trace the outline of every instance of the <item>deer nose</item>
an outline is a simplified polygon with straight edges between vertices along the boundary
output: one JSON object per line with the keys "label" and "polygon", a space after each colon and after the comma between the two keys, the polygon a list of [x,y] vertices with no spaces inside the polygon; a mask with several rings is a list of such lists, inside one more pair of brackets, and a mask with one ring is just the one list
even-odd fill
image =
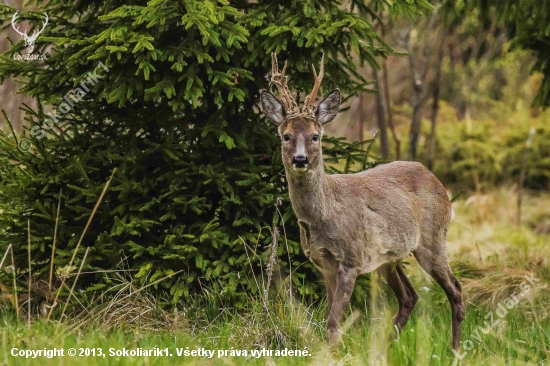
{"label": "deer nose", "polygon": [[293,157],[293,162],[292,162],[295,167],[302,168],[309,163],[307,156],[301,155],[297,155]]}

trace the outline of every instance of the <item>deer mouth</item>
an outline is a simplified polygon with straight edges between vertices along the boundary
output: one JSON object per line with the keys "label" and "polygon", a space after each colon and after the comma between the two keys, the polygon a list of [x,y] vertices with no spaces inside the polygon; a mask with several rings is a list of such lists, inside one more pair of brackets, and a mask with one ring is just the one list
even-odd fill
{"label": "deer mouth", "polygon": [[306,172],[308,169],[309,164],[307,163],[293,163],[292,166],[294,171],[299,172]]}

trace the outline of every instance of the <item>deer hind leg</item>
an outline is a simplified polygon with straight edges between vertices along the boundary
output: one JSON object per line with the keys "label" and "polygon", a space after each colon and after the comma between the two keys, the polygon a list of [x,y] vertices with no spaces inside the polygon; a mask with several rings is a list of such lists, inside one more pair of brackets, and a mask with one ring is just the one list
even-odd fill
{"label": "deer hind leg", "polygon": [[417,302],[419,298],[418,295],[413,287],[404,271],[401,263],[396,264],[396,269],[399,275],[400,279],[404,286],[410,299],[411,297],[413,301],[412,309],[414,306]]}
{"label": "deer hind leg", "polygon": [[418,300],[418,296],[401,267],[401,263],[395,264],[387,264],[381,267],[379,271],[381,275],[392,289],[397,298],[399,307],[398,311],[393,319],[393,324],[397,331],[403,328],[406,324]]}
{"label": "deer hind leg", "polygon": [[438,240],[433,246],[428,248],[420,245],[413,253],[421,267],[441,286],[446,294],[451,306],[452,316],[452,344],[454,350],[458,350],[460,346],[461,330],[461,324],[465,317],[465,309],[462,298],[462,288],[460,282],[455,278],[450,269],[447,258],[445,247],[445,235],[442,240]]}
{"label": "deer hind leg", "polygon": [[354,287],[356,279],[359,273],[359,271],[355,268],[347,267],[340,263],[338,267],[336,278],[336,287],[333,293],[332,305],[331,305],[327,327],[327,340],[329,347],[335,346],[338,342],[340,334],[339,333],[339,324],[343,317],[345,311],[349,304]]}

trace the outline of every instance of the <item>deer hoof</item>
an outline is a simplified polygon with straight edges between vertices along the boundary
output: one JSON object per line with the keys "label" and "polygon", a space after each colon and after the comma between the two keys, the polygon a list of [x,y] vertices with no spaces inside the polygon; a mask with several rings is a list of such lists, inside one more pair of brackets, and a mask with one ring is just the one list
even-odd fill
{"label": "deer hoof", "polygon": [[327,330],[327,343],[329,348],[334,348],[338,343],[340,339],[340,333],[338,328],[330,328],[328,329]]}

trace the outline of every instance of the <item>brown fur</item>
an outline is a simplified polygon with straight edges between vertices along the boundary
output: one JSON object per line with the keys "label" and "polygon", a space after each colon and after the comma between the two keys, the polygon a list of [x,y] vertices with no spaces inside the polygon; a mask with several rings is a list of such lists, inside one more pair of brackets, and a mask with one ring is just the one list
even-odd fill
{"label": "brown fur", "polygon": [[[400,328],[405,325],[418,297],[403,271],[399,262],[413,252],[421,265],[445,290],[451,303],[453,314],[453,348],[458,349],[460,338],[460,323],[464,317],[460,285],[451,273],[447,260],[445,242],[446,233],[451,217],[451,204],[444,188],[437,178],[420,163],[398,161],[376,167],[360,173],[327,175],[324,171],[321,142],[313,143],[310,137],[315,134],[322,135],[322,127],[311,119],[297,118],[284,122],[280,127],[281,136],[292,134],[292,141],[283,144],[282,152],[292,205],[300,223],[301,240],[304,251],[321,272],[326,282],[330,311],[327,335],[329,343],[334,344],[338,336],[338,325],[348,304],[356,277],[360,274],[379,270],[396,294],[400,308],[393,322]],[[296,172],[292,167],[292,160],[300,140],[305,142],[305,148],[310,164],[306,172]]]}
{"label": "brown fur", "polygon": [[[282,139],[282,156],[288,182],[290,199],[300,226],[301,243],[305,253],[320,271],[326,283],[329,312],[327,331],[327,342],[333,346],[339,338],[339,324],[348,305],[358,275],[378,270],[394,292],[398,300],[399,310],[392,321],[398,329],[404,327],[419,297],[401,267],[401,261],[412,253],[424,270],[428,272],[444,290],[451,305],[452,317],[453,349],[458,350],[460,344],[461,324],[465,315],[460,284],[449,268],[446,251],[446,233],[452,214],[451,203],[443,186],[435,176],[420,163],[399,161],[385,164],[357,174],[325,174],[321,143],[323,131],[322,125],[329,122],[336,116],[339,106],[340,95],[338,90],[333,90],[314,110],[315,114],[295,114],[286,116],[283,106],[271,93],[262,90],[262,104],[265,114],[279,126],[279,133]],[[306,156],[307,160],[306,166],[301,166]]]}

